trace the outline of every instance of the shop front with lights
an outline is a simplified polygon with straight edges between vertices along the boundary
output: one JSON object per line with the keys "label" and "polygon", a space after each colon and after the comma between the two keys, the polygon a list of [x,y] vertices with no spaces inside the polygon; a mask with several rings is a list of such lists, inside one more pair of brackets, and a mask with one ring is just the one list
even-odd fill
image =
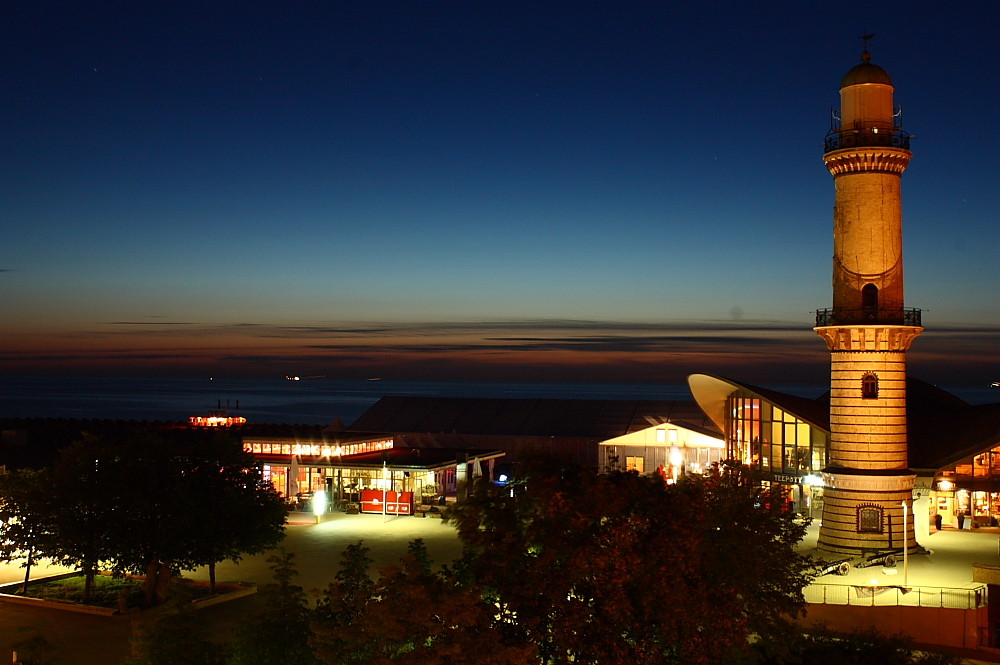
{"label": "shop front with lights", "polygon": [[429,512],[432,508],[455,500],[468,483],[483,475],[492,480],[496,460],[504,455],[501,451],[395,447],[394,438],[381,435],[376,437],[355,436],[334,441],[308,441],[284,439],[277,437],[244,437],[244,448],[261,463],[264,475],[295,509],[314,510],[314,498],[320,493],[332,510],[407,515]]}
{"label": "shop front with lights", "polygon": [[936,474],[932,486],[932,519],[943,526],[967,529],[1000,525],[1000,445],[965,458]]}
{"label": "shop front with lights", "polygon": [[659,474],[667,483],[672,483],[685,474],[701,475],[725,460],[725,445],[719,433],[681,422],[666,422],[600,442],[599,459],[602,470],[634,471],[640,474]]}

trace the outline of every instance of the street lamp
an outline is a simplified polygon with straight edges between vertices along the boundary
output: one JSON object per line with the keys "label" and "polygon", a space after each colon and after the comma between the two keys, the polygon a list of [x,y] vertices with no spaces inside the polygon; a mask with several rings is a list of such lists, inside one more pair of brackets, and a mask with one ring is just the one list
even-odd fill
{"label": "street lamp", "polygon": [[382,503],[383,515],[383,524],[386,520],[387,510],[386,500],[387,502],[387,480],[388,476],[387,461],[383,458],[383,471],[382,475],[383,495]]}
{"label": "street lamp", "polygon": [[903,512],[903,549],[904,571],[903,587],[908,586],[908,549],[907,526],[908,507],[905,499],[901,504]]}
{"label": "street lamp", "polygon": [[314,493],[312,499],[314,516],[315,514],[317,525],[321,520],[321,516],[326,512],[327,502],[327,496],[325,490],[319,490]]}
{"label": "street lamp", "polygon": [[682,467],[684,460],[683,455],[676,445],[672,445],[670,449],[669,458],[673,483],[677,481],[679,475],[683,475],[683,467]]}

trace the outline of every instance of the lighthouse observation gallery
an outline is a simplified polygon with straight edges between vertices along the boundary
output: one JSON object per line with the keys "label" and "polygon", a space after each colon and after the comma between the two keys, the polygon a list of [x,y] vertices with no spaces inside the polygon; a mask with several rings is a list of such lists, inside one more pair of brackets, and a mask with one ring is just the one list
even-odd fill
{"label": "lighthouse observation gallery", "polygon": [[904,285],[900,181],[911,157],[908,134],[901,129],[900,114],[895,110],[893,82],[883,69],[871,63],[867,50],[860,63],[845,74],[840,87],[840,110],[826,139],[823,159],[835,182],[833,280],[833,307],[817,311],[815,331],[824,339],[831,353],[830,436],[828,466],[822,471],[825,487],[819,548],[832,553],[859,554],[864,550],[899,548],[918,549],[913,528],[912,492],[916,475],[909,469],[906,403],[906,352],[922,330],[919,310],[904,308]]}

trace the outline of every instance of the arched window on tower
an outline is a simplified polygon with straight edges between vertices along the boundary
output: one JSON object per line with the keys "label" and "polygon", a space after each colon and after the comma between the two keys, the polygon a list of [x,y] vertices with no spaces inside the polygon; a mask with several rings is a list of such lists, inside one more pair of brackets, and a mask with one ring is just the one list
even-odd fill
{"label": "arched window on tower", "polygon": [[878,399],[879,392],[878,377],[875,373],[869,372],[864,374],[862,378],[861,393],[863,399]]}
{"label": "arched window on tower", "polygon": [[862,288],[861,292],[862,308],[865,318],[871,320],[876,320],[878,315],[878,288],[875,284],[869,283]]}

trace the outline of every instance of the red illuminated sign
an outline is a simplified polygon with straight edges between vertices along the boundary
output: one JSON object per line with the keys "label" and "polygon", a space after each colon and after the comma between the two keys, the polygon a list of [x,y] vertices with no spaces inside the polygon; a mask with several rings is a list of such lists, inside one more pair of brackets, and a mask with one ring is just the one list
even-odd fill
{"label": "red illuminated sign", "polygon": [[[412,492],[385,491],[370,489],[361,490],[361,501],[360,512],[369,513],[401,515],[412,515]],[[383,499],[384,501],[384,512],[383,509]]]}

